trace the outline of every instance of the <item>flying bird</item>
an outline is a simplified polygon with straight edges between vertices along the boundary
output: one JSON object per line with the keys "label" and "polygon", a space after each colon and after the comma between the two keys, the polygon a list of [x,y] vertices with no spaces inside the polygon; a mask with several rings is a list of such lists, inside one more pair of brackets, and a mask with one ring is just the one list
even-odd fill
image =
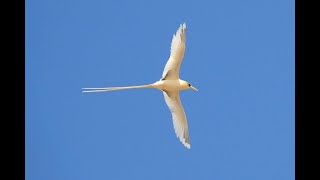
{"label": "flying bird", "polygon": [[164,99],[172,114],[173,123],[176,135],[185,147],[189,149],[191,148],[190,143],[190,139],[188,129],[188,124],[186,115],[181,102],[179,93],[181,90],[185,90],[189,89],[199,91],[188,82],[180,79],[179,75],[180,71],[180,67],[184,56],[186,45],[186,23],[180,25],[177,31],[173,36],[171,46],[170,56],[165,66],[161,79],[151,84],[135,86],[119,87],[92,88],[82,88],[84,92],[100,92],[120,90],[142,88],[154,88],[163,91]]}

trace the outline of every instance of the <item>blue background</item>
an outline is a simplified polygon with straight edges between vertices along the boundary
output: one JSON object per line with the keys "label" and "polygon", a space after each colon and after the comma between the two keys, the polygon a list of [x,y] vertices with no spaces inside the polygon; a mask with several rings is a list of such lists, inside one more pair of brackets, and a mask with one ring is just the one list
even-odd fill
{"label": "blue background", "polygon": [[[92,0],[88,1],[54,0],[27,0],[26,6],[26,180],[150,179],[163,180],[177,179],[192,180],[196,179],[247,180],[283,180],[294,179],[294,123],[295,119],[294,114],[294,72],[294,0],[275,0],[173,1],[169,0],[155,1]],[[188,119],[191,144],[191,151],[185,148],[175,136],[170,112],[165,103],[161,92],[153,89],[142,89],[114,92],[83,94],[80,88],[136,85],[152,83],[160,79],[164,67],[169,55],[172,36],[184,21],[187,25],[187,46],[180,77],[195,86],[200,91],[181,91],[181,97]]]}

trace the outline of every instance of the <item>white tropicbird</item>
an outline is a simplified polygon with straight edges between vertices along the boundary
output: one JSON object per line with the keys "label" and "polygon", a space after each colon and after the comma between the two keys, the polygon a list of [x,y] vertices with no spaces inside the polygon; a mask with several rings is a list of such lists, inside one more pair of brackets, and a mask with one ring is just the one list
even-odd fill
{"label": "white tropicbird", "polygon": [[186,24],[184,23],[178,28],[177,32],[173,36],[171,44],[171,51],[169,59],[167,62],[160,80],[152,84],[142,85],[138,86],[116,87],[94,88],[82,88],[84,92],[101,92],[119,90],[141,88],[155,88],[163,91],[164,96],[166,103],[170,110],[172,114],[174,128],[177,136],[187,149],[191,149],[189,136],[187,119],[180,99],[179,92],[181,90],[191,89],[197,91],[199,91],[186,81],[180,79],[179,75],[181,63],[183,59],[186,45]]}

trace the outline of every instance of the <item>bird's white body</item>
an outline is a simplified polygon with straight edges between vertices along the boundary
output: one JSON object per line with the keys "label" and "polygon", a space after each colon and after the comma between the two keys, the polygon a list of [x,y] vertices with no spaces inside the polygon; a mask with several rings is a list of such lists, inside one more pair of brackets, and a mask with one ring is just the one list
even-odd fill
{"label": "bird's white body", "polygon": [[176,80],[161,80],[156,82],[152,84],[153,87],[157,89],[162,90],[169,92],[180,91],[180,90],[184,90],[189,88],[188,84],[183,80],[178,79]]}
{"label": "bird's white body", "polygon": [[175,35],[173,35],[171,46],[171,51],[169,59],[167,62],[163,72],[162,77],[159,81],[151,84],[137,86],[117,87],[95,88],[82,88],[85,90],[82,92],[100,92],[120,90],[130,89],[145,88],[154,88],[163,91],[164,97],[167,104],[172,114],[173,123],[176,135],[184,145],[186,147],[190,150],[190,141],[188,127],[187,119],[180,98],[179,91],[189,89],[199,91],[186,81],[180,79],[179,76],[181,63],[183,59],[185,50],[186,34],[186,27],[185,23],[180,26]]}

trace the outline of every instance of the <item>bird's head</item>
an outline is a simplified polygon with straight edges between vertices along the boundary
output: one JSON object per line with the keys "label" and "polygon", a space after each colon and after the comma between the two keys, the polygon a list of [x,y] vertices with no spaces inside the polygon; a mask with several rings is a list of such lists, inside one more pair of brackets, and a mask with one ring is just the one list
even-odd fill
{"label": "bird's head", "polygon": [[197,91],[199,90],[194,87],[188,82],[186,82],[186,83],[188,87],[187,89],[191,89]]}

